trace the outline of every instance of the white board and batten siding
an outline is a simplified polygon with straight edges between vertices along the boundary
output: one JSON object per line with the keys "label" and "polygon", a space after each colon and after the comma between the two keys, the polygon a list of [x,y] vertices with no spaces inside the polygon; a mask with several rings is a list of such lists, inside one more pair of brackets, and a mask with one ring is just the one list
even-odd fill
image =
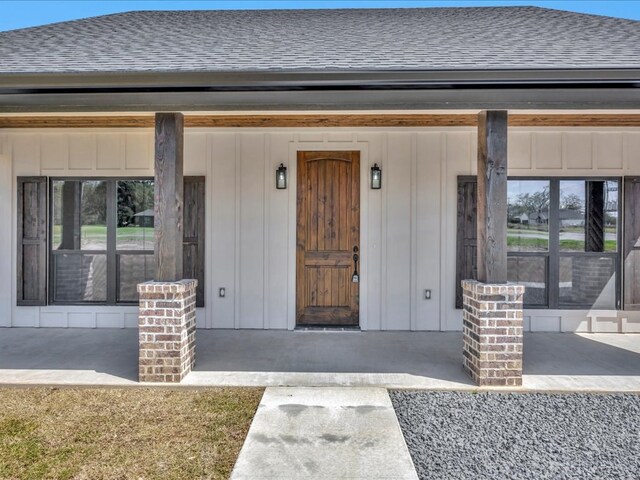
{"label": "white board and batten siding", "polygon": [[[99,130],[24,130],[0,132],[0,142],[3,146],[3,154],[0,158],[0,170],[7,173],[6,177],[2,174],[2,204],[10,206],[4,218],[11,218],[12,232],[0,232],[0,245],[8,244],[10,249],[1,250],[12,254],[0,257],[0,271],[12,273],[0,276],[0,310],[3,314],[0,322],[7,317],[11,326],[28,327],[63,327],[114,328],[137,327],[137,306],[72,306],[16,307],[16,177],[40,175],[52,177],[122,177],[153,176],[153,129],[121,130],[117,129]],[[187,162],[184,173],[191,175],[205,175],[204,157],[199,159],[199,163]],[[185,149],[192,159],[198,156],[189,154],[198,142],[189,142]],[[199,309],[198,320],[204,327],[204,310]]]}
{"label": "white board and batten siding", "polygon": [[[206,175],[206,285],[205,308],[198,311],[198,325],[202,328],[292,329],[295,323],[296,154],[297,150],[357,150],[361,152],[361,244],[360,325],[364,330],[461,330],[461,312],[455,308],[457,176],[476,174],[476,132],[475,128],[360,129],[189,129],[185,139],[185,175]],[[15,307],[16,223],[15,178],[24,175],[71,176],[153,176],[153,133],[152,129],[84,130],[5,130],[0,135],[0,218],[12,218],[13,229],[0,230],[0,251],[13,253],[0,257],[0,271],[12,274],[0,276],[0,326],[108,327],[132,327],[137,325],[137,307]],[[582,128],[511,128],[509,142],[509,175],[606,176],[640,175],[640,129]],[[640,316],[633,312],[557,310],[527,310],[524,317],[527,331],[640,331]],[[369,189],[369,168],[377,162],[383,169],[383,189]],[[275,190],[275,170],[281,162],[288,167],[289,189]],[[424,300],[424,289],[431,289],[431,300]],[[224,299],[218,296],[219,287],[227,290]]]}

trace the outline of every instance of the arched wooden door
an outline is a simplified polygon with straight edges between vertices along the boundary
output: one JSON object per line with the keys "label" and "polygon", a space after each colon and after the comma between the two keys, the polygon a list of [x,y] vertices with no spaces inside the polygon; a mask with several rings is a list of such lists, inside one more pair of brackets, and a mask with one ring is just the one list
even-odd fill
{"label": "arched wooden door", "polygon": [[360,191],[360,152],[324,151],[300,151],[297,158],[297,266],[296,311],[297,325],[357,326],[359,321],[359,303]]}

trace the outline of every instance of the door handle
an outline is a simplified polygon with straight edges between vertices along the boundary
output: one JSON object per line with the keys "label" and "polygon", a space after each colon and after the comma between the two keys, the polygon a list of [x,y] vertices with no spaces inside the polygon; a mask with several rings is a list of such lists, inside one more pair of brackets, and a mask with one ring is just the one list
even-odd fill
{"label": "door handle", "polygon": [[354,245],[353,249],[354,253],[352,259],[353,257],[354,265],[354,272],[352,276],[352,282],[355,283],[359,283],[358,264],[359,258],[358,251],[358,247]]}

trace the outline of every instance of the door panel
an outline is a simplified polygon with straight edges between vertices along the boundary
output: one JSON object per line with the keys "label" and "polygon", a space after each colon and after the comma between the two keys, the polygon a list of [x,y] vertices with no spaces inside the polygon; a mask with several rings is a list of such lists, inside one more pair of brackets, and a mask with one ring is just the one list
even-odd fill
{"label": "door panel", "polygon": [[358,304],[359,284],[352,279],[355,270],[354,253],[359,256],[359,198],[359,152],[298,152],[297,231],[297,325],[338,325],[351,326],[358,325],[359,308]]}

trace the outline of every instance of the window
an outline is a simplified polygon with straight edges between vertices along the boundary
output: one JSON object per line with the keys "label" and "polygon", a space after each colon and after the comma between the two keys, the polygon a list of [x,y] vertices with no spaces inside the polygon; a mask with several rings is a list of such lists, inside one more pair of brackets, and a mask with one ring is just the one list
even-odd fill
{"label": "window", "polygon": [[[524,305],[529,308],[585,309],[590,308],[615,309],[621,306],[621,276],[620,179],[604,178],[510,178],[508,182],[507,229],[507,272],[509,281],[525,285]],[[462,290],[460,285],[461,279],[476,278],[477,247],[476,216],[476,177],[460,176],[458,180],[457,261],[456,286],[456,307],[462,308]],[[627,241],[627,262],[626,302],[640,309],[640,295],[630,279],[640,277],[635,270],[630,272],[630,264],[635,262],[635,248],[639,246],[640,226],[631,227],[634,216],[628,212]]]}
{"label": "window", "polygon": [[153,278],[155,265],[153,256],[154,240],[153,227],[153,179],[52,179],[51,184],[51,242],[50,295],[52,303],[95,303],[106,304],[135,303],[138,299],[136,285]]}
{"label": "window", "polygon": [[572,308],[619,308],[619,188],[620,182],[616,179],[591,179],[509,179],[508,184],[508,280],[526,285],[524,304],[529,307]]}

